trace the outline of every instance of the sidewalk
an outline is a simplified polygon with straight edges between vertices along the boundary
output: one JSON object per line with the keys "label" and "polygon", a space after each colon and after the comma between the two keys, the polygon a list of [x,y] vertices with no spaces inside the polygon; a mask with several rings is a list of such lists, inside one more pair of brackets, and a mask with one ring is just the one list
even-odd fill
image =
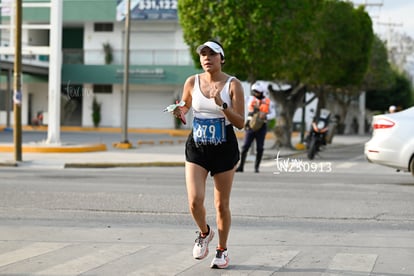
{"label": "sidewalk", "polygon": [[[74,134],[80,143],[74,144],[49,145],[48,144],[36,142],[22,144],[22,162],[14,162],[13,144],[0,142],[0,166],[37,167],[66,168],[98,168],[121,167],[164,166],[183,166],[185,159],[184,152],[185,140],[189,132],[188,130],[154,130],[142,129],[130,131],[148,135],[146,139],[135,141],[132,149],[117,149],[107,145],[110,142],[82,143],[87,138],[82,138],[83,132]],[[301,152],[294,149],[272,149],[273,143],[273,134],[268,134],[265,144],[265,154],[264,159],[271,159],[279,153],[280,156],[287,156]],[[358,136],[338,135],[333,138],[332,146],[337,146],[361,143],[368,140],[369,136]],[[109,137],[105,139],[114,139],[110,135],[105,133],[117,132],[120,130],[114,129],[109,129],[101,130],[100,134],[94,130],[82,129],[82,131],[87,132],[88,139],[98,139],[105,140],[101,137]],[[300,137],[295,132],[292,136],[292,145],[296,145],[299,141]],[[242,145],[243,132],[238,132],[239,145]],[[79,127],[61,131],[80,131]]]}

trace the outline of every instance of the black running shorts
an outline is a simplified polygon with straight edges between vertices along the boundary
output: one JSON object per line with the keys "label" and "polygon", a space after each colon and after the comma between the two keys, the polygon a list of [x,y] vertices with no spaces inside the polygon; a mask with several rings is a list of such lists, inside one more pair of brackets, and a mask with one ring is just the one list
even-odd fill
{"label": "black running shorts", "polygon": [[240,159],[240,155],[237,138],[234,131],[233,126],[230,124],[226,126],[226,142],[215,145],[216,144],[196,144],[193,138],[193,133],[191,132],[186,142],[185,153],[186,161],[199,165],[209,171],[212,177],[215,174],[227,171],[233,169]]}

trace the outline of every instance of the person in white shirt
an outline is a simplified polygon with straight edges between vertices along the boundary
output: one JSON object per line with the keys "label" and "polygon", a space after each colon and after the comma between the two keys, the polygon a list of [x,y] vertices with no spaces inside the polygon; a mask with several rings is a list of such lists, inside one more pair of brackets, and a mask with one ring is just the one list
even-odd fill
{"label": "person in white shirt", "polygon": [[217,225],[219,238],[215,256],[211,263],[211,268],[226,268],[229,263],[227,244],[231,221],[230,202],[230,195],[236,167],[240,157],[237,138],[234,131],[233,126],[241,130],[244,125],[244,94],[242,86],[239,80],[223,72],[222,67],[224,63],[224,49],[218,41],[208,41],[198,47],[197,50],[204,73],[191,76],[185,82],[181,101],[185,101],[185,105],[174,110],[174,115],[179,118],[193,108],[193,129],[187,140],[185,148],[186,160],[185,167],[187,192],[190,211],[199,229],[193,250],[193,257],[200,260],[206,257],[208,253],[208,245],[214,236],[214,232],[207,223],[206,214],[204,203],[206,188],[206,180],[209,172],[213,178]]}

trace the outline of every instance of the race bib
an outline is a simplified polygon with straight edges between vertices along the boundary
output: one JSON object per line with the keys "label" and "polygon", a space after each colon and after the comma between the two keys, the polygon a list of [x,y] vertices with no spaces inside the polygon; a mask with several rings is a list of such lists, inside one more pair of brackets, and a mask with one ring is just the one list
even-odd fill
{"label": "race bib", "polygon": [[193,138],[196,143],[207,144],[216,144],[221,143],[226,141],[226,137],[225,118],[202,119],[198,118],[194,118],[193,123]]}

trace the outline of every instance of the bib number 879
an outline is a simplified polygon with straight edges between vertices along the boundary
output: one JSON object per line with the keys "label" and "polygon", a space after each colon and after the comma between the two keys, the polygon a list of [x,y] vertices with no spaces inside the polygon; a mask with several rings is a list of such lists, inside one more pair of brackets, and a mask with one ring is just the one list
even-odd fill
{"label": "bib number 879", "polygon": [[196,133],[195,133],[198,138],[204,138],[211,137],[215,137],[216,129],[214,125],[199,125],[197,129],[196,128]]}

